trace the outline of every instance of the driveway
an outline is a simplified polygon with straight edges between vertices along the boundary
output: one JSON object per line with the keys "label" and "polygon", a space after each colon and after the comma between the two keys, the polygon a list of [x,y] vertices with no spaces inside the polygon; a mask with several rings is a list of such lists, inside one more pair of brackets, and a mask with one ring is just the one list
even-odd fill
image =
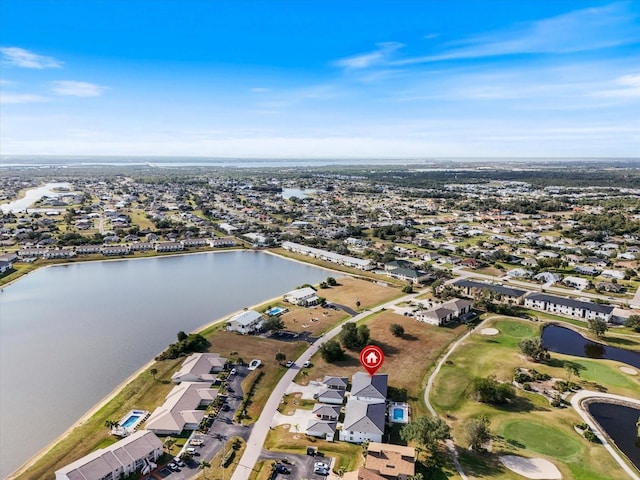
{"label": "driveway", "polygon": [[276,412],[271,421],[271,427],[276,427],[280,425],[290,425],[289,432],[294,432],[304,434],[306,433],[306,429],[309,422],[313,417],[312,410],[304,409],[296,409],[292,415],[284,414]]}
{"label": "driveway", "polygon": [[317,394],[325,389],[324,385],[322,383],[315,381],[310,381],[308,385],[300,385],[294,382],[293,382],[287,387],[286,394],[301,393],[301,399],[306,400],[313,400],[315,399],[314,395]]}

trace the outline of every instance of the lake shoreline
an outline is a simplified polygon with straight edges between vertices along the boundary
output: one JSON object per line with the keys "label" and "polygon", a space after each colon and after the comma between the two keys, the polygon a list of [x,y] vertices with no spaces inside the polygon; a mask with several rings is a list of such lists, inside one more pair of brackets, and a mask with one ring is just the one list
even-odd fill
{"label": "lake shoreline", "polygon": [[[22,465],[7,476],[6,480],[12,480],[23,474],[31,467],[39,461],[74,430],[81,426],[118,395],[129,384],[147,371],[156,361],[154,357],[126,378],[101,400],[93,406],[60,435],[25,461]],[[289,261],[293,261],[303,265],[315,267],[337,275],[348,275],[344,272],[336,271],[284,256],[265,250],[253,250],[241,248],[196,252],[184,252],[168,255],[156,255],[148,257],[105,259],[94,259],[77,262],[68,262],[43,265],[14,280],[14,282],[44,267],[52,267],[64,265],[71,265],[78,263],[112,262],[134,260],[142,260],[150,258],[184,256],[198,254],[236,252],[241,251],[266,253]],[[244,310],[238,309],[217,318],[194,329],[191,333],[199,333],[205,330],[223,322],[235,314]],[[282,295],[262,300],[247,308],[253,309],[266,303],[274,303],[282,300]]]}

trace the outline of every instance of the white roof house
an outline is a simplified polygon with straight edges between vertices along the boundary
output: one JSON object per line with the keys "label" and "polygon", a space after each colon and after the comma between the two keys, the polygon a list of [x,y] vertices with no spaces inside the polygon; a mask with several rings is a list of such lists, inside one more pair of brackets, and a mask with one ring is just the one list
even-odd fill
{"label": "white roof house", "polygon": [[294,290],[287,293],[283,297],[283,299],[288,302],[295,305],[302,306],[314,305],[318,303],[319,299],[317,293],[313,288],[309,287],[306,287]]}
{"label": "white roof house", "polygon": [[214,374],[223,370],[227,360],[216,353],[194,353],[187,358],[183,363],[180,369],[171,376],[174,383],[186,382],[208,382],[213,383],[218,375]]}
{"label": "white roof house", "polygon": [[416,320],[438,326],[443,325],[471,311],[473,306],[471,301],[464,299],[455,298],[429,309],[416,312],[415,316]]}
{"label": "white roof house", "polygon": [[357,372],[352,376],[351,399],[356,399],[360,401],[371,403],[384,403],[386,400],[388,380],[388,374],[376,374],[372,376],[363,372]]}
{"label": "white roof house", "polygon": [[341,441],[346,441],[354,443],[361,443],[367,440],[371,442],[381,442],[384,433],[385,421],[385,413],[386,407],[384,402],[380,403],[369,403],[358,400],[352,397],[348,402],[345,411],[345,416],[342,429],[339,436]]}
{"label": "white roof house", "polygon": [[218,389],[208,388],[207,384],[195,382],[183,382],[174,387],[167,396],[163,405],[155,409],[145,424],[146,429],[158,434],[179,434],[184,430],[194,430],[198,428],[205,414],[205,410],[198,410],[198,407],[208,405],[217,397]]}
{"label": "white roof house", "polygon": [[146,473],[157,466],[154,462],[163,454],[163,444],[153,432],[143,430],[139,430],[109,446],[95,451],[56,471],[55,476],[56,480],[101,480],[107,478],[120,478],[138,471]]}
{"label": "white roof house", "polygon": [[259,312],[252,310],[246,310],[235,315],[228,320],[226,324],[227,331],[235,331],[244,334],[253,333],[261,329],[264,318]]}

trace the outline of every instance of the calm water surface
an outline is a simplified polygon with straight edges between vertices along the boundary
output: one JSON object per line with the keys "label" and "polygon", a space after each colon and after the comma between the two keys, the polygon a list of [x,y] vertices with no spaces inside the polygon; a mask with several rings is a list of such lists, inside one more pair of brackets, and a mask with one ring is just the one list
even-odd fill
{"label": "calm water surface", "polygon": [[50,183],[43,186],[27,190],[23,198],[7,203],[0,205],[0,209],[3,213],[14,212],[23,212],[35,202],[46,196],[51,197],[59,197],[64,192],[56,192],[55,189],[60,188],[64,188],[68,189],[72,186],[67,183]]}
{"label": "calm water surface", "polygon": [[189,332],[211,321],[240,309],[282,294],[304,283],[318,283],[329,275],[328,271],[259,252],[242,252],[238,251],[109,262],[84,263],[41,269],[2,290],[0,296],[0,477],[4,478],[30,457],[52,441],[129,376],[175,340],[178,330]]}
{"label": "calm water surface", "polygon": [[570,329],[553,325],[549,325],[544,328],[542,335],[543,344],[552,352],[588,358],[593,358],[600,359],[604,358],[619,361],[640,368],[640,352],[633,351],[609,346],[591,341],[587,339],[575,331]]}
{"label": "calm water surface", "polygon": [[636,422],[640,416],[640,407],[634,408],[628,406],[618,405],[607,403],[590,403],[588,406],[588,411],[613,440],[620,450],[622,450],[632,463],[638,468],[640,468],[640,440],[637,436],[637,431]]}

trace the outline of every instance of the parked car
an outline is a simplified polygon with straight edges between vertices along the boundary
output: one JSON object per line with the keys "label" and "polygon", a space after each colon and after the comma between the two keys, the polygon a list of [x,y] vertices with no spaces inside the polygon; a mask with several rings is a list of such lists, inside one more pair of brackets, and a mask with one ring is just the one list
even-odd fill
{"label": "parked car", "polygon": [[277,473],[288,474],[291,472],[285,465],[281,464],[276,464],[275,466],[275,470]]}
{"label": "parked car", "polygon": [[180,467],[184,467],[185,465],[185,464],[179,457],[175,457],[174,459],[174,463],[178,466]]}
{"label": "parked car", "polygon": [[314,473],[317,474],[325,476],[328,476],[329,472],[329,470],[324,468],[316,467],[314,467]]}
{"label": "parked car", "polygon": [[229,405],[225,403],[226,404],[223,404],[221,408],[223,412],[224,411],[228,411],[230,410],[230,406]]}
{"label": "parked car", "polygon": [[235,375],[237,372],[238,371],[234,368],[230,371],[229,375]]}
{"label": "parked car", "polygon": [[306,368],[310,367],[311,366],[311,362],[310,361],[306,361],[303,363],[303,367]]}
{"label": "parked car", "polygon": [[[204,445],[204,441],[201,439],[191,439],[189,443],[194,446],[202,446]],[[189,450],[188,448],[187,450]]]}
{"label": "parked car", "polygon": [[169,469],[175,472],[177,472],[181,471],[177,464],[173,463],[169,463],[167,466]]}
{"label": "parked car", "polygon": [[293,366],[294,362],[293,361],[289,361],[287,363],[286,361],[285,367],[287,368],[291,368],[289,367]]}

